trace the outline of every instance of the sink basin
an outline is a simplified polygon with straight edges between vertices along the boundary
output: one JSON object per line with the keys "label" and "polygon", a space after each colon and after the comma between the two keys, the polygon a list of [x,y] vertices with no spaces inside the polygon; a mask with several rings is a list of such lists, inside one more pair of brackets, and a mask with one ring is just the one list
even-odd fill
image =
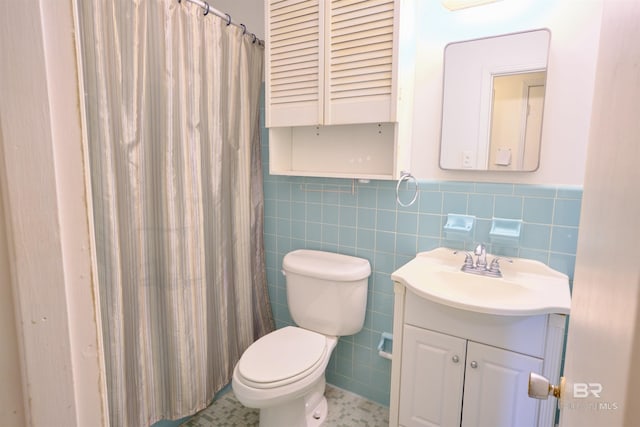
{"label": "sink basin", "polygon": [[[562,314],[569,314],[571,304],[568,277],[537,261],[513,257],[513,263],[501,261],[502,278],[498,278],[466,273],[460,270],[464,260],[464,253],[454,254],[454,250],[446,248],[439,248],[428,252],[421,252],[411,261],[396,271],[391,276],[392,280],[401,283],[417,295],[429,300],[452,307],[482,313],[498,315],[531,315],[557,313]],[[490,263],[493,256],[487,253],[487,259]]]}

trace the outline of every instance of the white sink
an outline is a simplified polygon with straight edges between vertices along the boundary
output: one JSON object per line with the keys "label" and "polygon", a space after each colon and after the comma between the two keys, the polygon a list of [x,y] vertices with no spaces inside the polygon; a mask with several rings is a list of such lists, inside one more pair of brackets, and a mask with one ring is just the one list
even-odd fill
{"label": "white sink", "polygon": [[[454,255],[454,250],[446,248],[439,248],[431,251],[418,253],[414,259],[396,271],[391,276],[392,280],[400,282],[417,295],[429,300],[452,307],[482,313],[500,315],[531,315],[557,313],[569,315],[571,302],[568,277],[537,261],[513,257],[513,264],[503,260],[500,264],[503,277],[497,278],[461,272],[464,259],[464,251]],[[487,253],[487,262],[491,261],[494,257]]]}

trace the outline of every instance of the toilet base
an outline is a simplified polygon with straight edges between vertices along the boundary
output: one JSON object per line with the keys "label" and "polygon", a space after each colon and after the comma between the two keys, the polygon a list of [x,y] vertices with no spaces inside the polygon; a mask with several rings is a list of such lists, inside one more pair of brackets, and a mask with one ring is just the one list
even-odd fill
{"label": "toilet base", "polygon": [[326,398],[323,396],[321,400],[318,404],[314,410],[307,414],[307,427],[318,427],[322,425],[327,417],[328,411],[328,406]]}
{"label": "toilet base", "polygon": [[328,413],[328,405],[324,393],[326,384],[323,376],[317,383],[310,392],[303,396],[279,405],[272,407],[261,408],[259,426],[262,427],[319,427],[323,425]]}

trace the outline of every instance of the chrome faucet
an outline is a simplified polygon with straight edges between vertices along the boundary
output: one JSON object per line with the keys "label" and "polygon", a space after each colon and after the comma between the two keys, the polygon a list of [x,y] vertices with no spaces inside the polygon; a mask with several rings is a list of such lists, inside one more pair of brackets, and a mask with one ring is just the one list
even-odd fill
{"label": "chrome faucet", "polygon": [[[486,259],[486,245],[483,243],[479,243],[476,247],[473,253],[465,252],[465,258],[463,266],[461,267],[461,271],[473,274],[484,275],[490,277],[503,277],[500,268],[499,261],[504,260],[510,263],[514,262],[511,259],[499,257],[495,257],[489,266]],[[476,257],[475,263],[473,259],[473,255],[477,256]],[[459,253],[456,250],[454,254]]]}
{"label": "chrome faucet", "polygon": [[479,243],[476,247],[473,254],[477,256],[476,262],[475,264],[476,268],[486,268],[487,264],[486,257],[486,247],[484,243]]}

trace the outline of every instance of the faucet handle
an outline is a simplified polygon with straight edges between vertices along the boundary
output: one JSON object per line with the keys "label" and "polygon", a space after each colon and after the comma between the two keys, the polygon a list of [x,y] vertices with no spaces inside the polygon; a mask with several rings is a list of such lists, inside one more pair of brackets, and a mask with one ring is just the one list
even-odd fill
{"label": "faucet handle", "polygon": [[513,263],[513,260],[509,258],[503,257],[495,257],[491,262],[489,267],[489,271],[492,273],[496,273],[500,275],[501,275],[500,267],[499,262],[500,260],[504,260],[510,263]]}
{"label": "faucet handle", "polygon": [[486,245],[483,243],[479,243],[476,247],[474,251],[474,254],[478,256],[481,255],[486,254]]}
{"label": "faucet handle", "polygon": [[465,258],[463,267],[464,269],[469,268],[473,268],[474,264],[473,257],[471,253],[466,251],[457,251],[457,250],[453,252],[454,255],[462,252],[463,253],[465,254]]}
{"label": "faucet handle", "polygon": [[499,265],[499,261],[503,260],[508,262],[509,263],[513,263],[513,259],[508,258],[504,257],[496,257],[492,260],[491,264],[493,265],[495,263],[498,267]]}

